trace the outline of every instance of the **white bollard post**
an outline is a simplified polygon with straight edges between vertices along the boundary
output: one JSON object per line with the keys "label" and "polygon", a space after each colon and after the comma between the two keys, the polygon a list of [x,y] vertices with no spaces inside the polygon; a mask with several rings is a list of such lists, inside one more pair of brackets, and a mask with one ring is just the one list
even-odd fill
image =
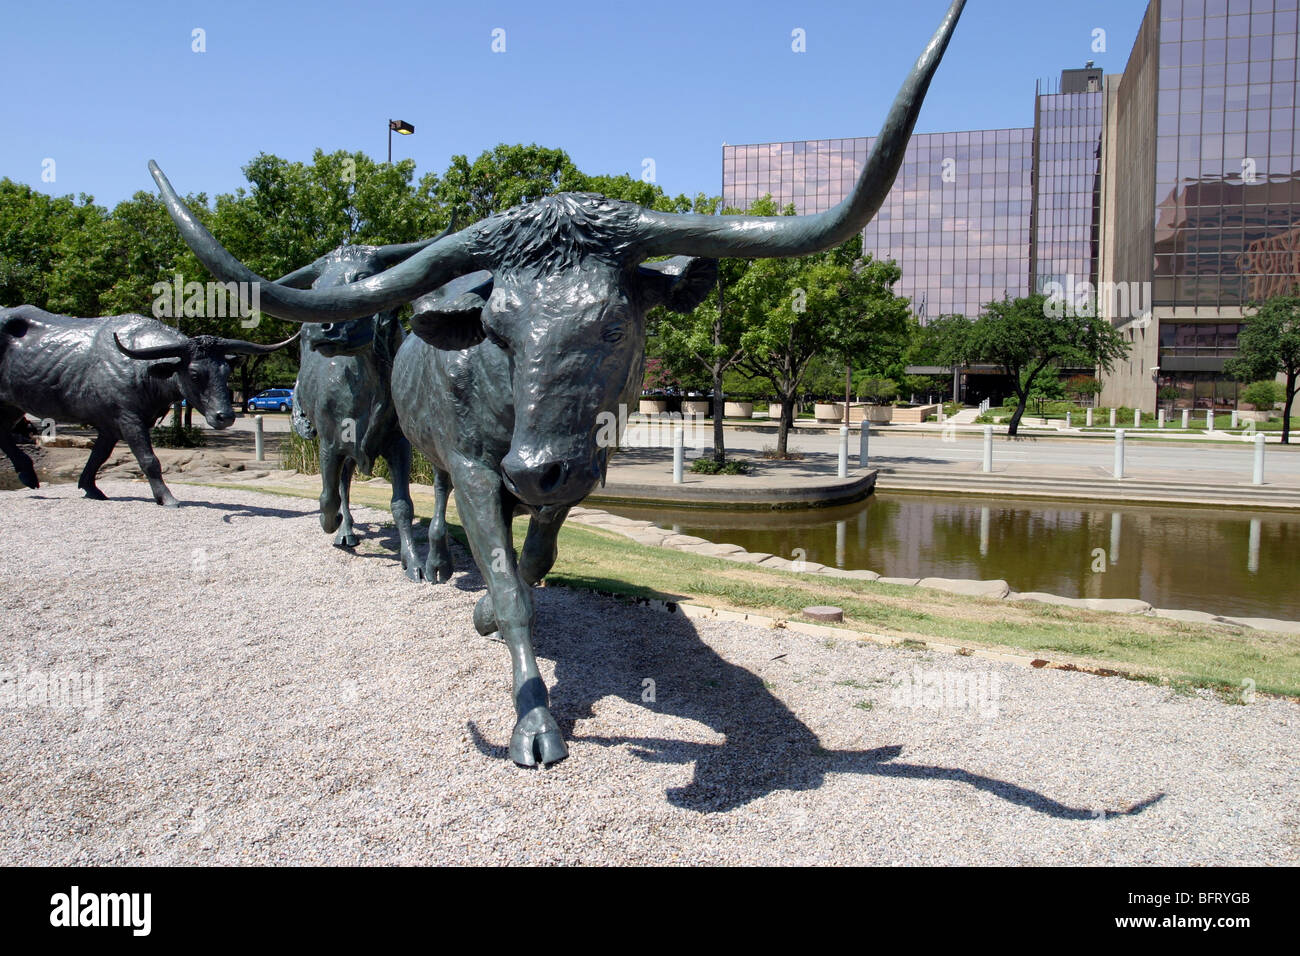
{"label": "white bollard post", "polygon": [[1238,411],[1235,409],[1231,411],[1230,428],[1235,431],[1238,427]]}
{"label": "white bollard post", "polygon": [[673,462],[673,484],[682,484],[684,480],[684,428],[679,424],[674,427],[673,439],[674,443]]}
{"label": "white bollard post", "polygon": [[1214,431],[1214,413],[1212,409],[1207,411],[1206,422],[1207,431],[1212,432]]}
{"label": "white bollard post", "polygon": [[1067,430],[1072,429],[1072,412],[1067,410],[1066,417],[1065,426]]}
{"label": "white bollard post", "polygon": [[1265,443],[1265,435],[1257,432],[1254,439],[1255,447],[1254,459],[1253,480],[1253,485],[1262,485],[1264,482],[1264,465]]}
{"label": "white bollard post", "polygon": [[1114,428],[1116,427],[1116,419],[1117,413],[1116,409],[1112,408],[1109,413],[1109,427]]}
{"label": "white bollard post", "polygon": [[1142,413],[1140,409],[1134,409],[1134,428],[1140,428],[1141,423],[1141,419]]}
{"label": "white bollard post", "polygon": [[1086,410],[1086,422],[1085,420],[1086,427],[1093,428],[1094,420],[1094,411],[1091,407]]}
{"label": "white bollard post", "polygon": [[1117,479],[1124,479],[1125,453],[1125,433],[1124,429],[1117,429],[1115,433],[1114,466],[1114,477]]}
{"label": "white bollard post", "polygon": [[990,425],[984,425],[983,450],[983,473],[992,473],[993,441],[993,427]]}
{"label": "white bollard post", "polygon": [[1190,426],[1190,409],[1182,409],[1182,423],[1181,425],[1182,429],[1187,430]]}
{"label": "white bollard post", "polygon": [[261,414],[254,416],[255,430],[255,460],[260,463],[265,461],[264,450],[263,416]]}
{"label": "white bollard post", "polygon": [[864,418],[861,424],[860,433],[860,443],[859,454],[860,468],[864,469],[868,469],[869,451],[869,422]]}
{"label": "white bollard post", "polygon": [[840,432],[839,450],[838,461],[838,478],[846,478],[848,471],[848,439],[849,429],[847,425],[840,425]]}
{"label": "white bollard post", "polygon": [[1165,425],[1165,411],[1162,409],[1157,412],[1157,429],[1164,429]]}

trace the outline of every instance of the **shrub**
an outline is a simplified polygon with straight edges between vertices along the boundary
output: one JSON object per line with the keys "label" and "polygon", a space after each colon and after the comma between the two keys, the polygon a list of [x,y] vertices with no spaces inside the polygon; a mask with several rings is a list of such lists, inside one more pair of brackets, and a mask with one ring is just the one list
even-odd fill
{"label": "shrub", "polygon": [[[280,446],[280,463],[282,468],[309,475],[319,474],[319,439],[304,439],[292,429]],[[432,485],[434,476],[432,464],[420,451],[412,450],[411,482]],[[362,477],[379,477],[387,480],[392,476],[385,459],[380,458],[375,461],[372,475]]]}
{"label": "shrub", "polygon": [[719,465],[712,457],[700,457],[693,462],[690,469],[694,473],[712,475],[720,474],[727,475],[750,475],[751,468],[747,461],[736,459],[729,459]]}
{"label": "shrub", "polygon": [[1252,383],[1241,390],[1239,398],[1243,402],[1252,405],[1256,410],[1265,411],[1271,411],[1277,403],[1282,402],[1285,398],[1285,391],[1283,386],[1274,380],[1265,380]]}
{"label": "shrub", "polygon": [[152,429],[151,440],[154,447],[169,448],[195,448],[205,446],[205,437],[202,429],[192,426],[187,428],[183,426],[166,425]]}

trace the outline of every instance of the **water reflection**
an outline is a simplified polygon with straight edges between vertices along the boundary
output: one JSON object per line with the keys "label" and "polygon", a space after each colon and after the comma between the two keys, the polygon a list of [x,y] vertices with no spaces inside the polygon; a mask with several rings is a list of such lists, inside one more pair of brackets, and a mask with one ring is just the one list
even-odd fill
{"label": "water reflection", "polygon": [[870,569],[891,577],[1004,578],[1018,591],[1045,591],[1073,597],[1137,597],[1160,607],[1198,609],[1216,613],[1300,619],[1300,593],[1294,586],[1300,555],[1300,516],[1187,508],[1158,508],[879,494],[860,504],[840,508],[795,512],[730,512],[610,508],[617,513],[651,520],[674,531],[788,557],[801,548],[809,561],[840,567]]}

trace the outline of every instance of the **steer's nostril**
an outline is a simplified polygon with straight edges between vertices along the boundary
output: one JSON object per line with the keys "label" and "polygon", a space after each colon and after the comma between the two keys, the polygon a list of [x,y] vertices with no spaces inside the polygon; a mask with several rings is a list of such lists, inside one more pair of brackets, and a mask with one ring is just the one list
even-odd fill
{"label": "steer's nostril", "polygon": [[550,493],[559,485],[564,475],[564,466],[560,463],[554,463],[545,468],[539,479],[539,489],[544,493]]}

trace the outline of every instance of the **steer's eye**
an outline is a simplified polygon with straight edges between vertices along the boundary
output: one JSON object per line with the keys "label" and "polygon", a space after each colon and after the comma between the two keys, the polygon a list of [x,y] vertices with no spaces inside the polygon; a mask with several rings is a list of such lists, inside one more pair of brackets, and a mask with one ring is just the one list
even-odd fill
{"label": "steer's eye", "polygon": [[602,340],[609,343],[616,343],[622,340],[624,336],[624,331],[619,325],[612,325],[604,328],[601,333]]}

